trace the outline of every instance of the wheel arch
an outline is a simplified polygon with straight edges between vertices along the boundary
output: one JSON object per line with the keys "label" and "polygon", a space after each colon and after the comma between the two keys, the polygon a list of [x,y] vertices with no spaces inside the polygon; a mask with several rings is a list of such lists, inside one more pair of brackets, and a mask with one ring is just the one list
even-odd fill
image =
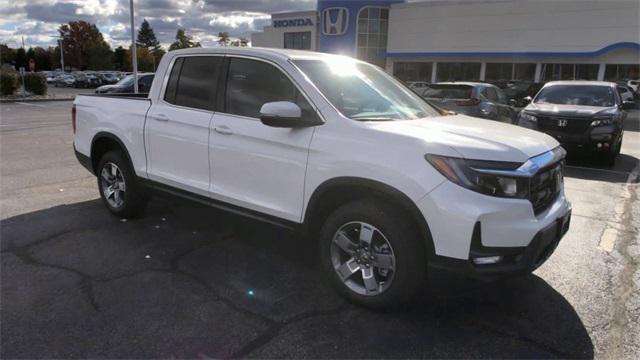
{"label": "wheel arch", "polygon": [[93,138],[91,144],[90,156],[92,169],[94,174],[97,174],[97,169],[100,159],[106,152],[114,150],[120,150],[126,159],[130,168],[135,171],[133,165],[131,158],[127,149],[122,140],[117,136],[108,132],[98,132]]}
{"label": "wheel arch", "polygon": [[398,207],[409,215],[425,244],[426,255],[430,258],[435,252],[434,245],[428,223],[414,202],[403,192],[387,184],[371,179],[355,177],[339,177],[325,181],[315,189],[309,200],[304,214],[303,223],[305,231],[309,234],[313,234],[317,232],[323,221],[334,209],[348,201],[369,198],[380,199]]}

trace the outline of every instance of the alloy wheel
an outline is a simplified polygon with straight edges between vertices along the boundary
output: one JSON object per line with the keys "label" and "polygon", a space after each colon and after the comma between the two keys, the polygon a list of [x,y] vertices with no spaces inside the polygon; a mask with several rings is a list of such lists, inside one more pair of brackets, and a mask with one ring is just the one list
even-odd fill
{"label": "alloy wheel", "polygon": [[351,290],[358,294],[366,296],[377,296],[389,288],[393,281],[396,267],[396,258],[390,243],[384,234],[378,229],[372,225],[364,222],[355,221],[344,224],[334,234],[330,250],[330,256],[335,271],[341,281]]}
{"label": "alloy wheel", "polygon": [[117,165],[111,162],[106,162],[102,169],[100,177],[101,186],[103,194],[106,200],[111,207],[116,208],[123,206],[125,199],[126,186],[123,174]]}

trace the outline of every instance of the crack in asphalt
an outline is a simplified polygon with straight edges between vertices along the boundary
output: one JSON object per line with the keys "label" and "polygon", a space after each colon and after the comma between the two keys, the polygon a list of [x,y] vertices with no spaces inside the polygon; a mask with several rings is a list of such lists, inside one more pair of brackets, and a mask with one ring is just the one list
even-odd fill
{"label": "crack in asphalt", "polygon": [[[634,241],[638,236],[631,231],[621,233],[617,240],[618,244],[617,249],[624,261],[624,266],[620,274],[620,280],[621,286],[617,287],[615,295],[614,310],[611,326],[606,358],[615,359],[622,358],[623,354],[623,349],[624,337],[629,322],[626,305],[632,294],[634,287],[633,275],[640,265],[640,261],[631,254],[629,248],[634,245]],[[627,186],[630,196],[625,203],[621,222],[625,228],[633,228],[633,214],[632,207],[634,203],[638,201],[637,187],[633,186]],[[640,161],[636,167],[640,167]]]}
{"label": "crack in asphalt", "polygon": [[29,248],[48,241],[59,236],[57,235],[43,241],[26,245],[21,247],[14,247],[5,249],[0,253],[11,253],[27,264],[34,266],[46,267],[58,270],[69,272],[81,278],[78,287],[87,297],[88,302],[95,312],[99,312],[100,308],[96,299],[93,286],[93,277],[76,269],[75,269],[61,265],[44,262],[37,259],[30,253]]}

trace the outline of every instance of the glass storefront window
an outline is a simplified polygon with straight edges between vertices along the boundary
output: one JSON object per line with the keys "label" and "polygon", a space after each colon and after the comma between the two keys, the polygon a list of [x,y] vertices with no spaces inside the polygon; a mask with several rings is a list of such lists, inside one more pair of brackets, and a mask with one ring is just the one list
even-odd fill
{"label": "glass storefront window", "polygon": [[513,80],[528,81],[534,81],[536,65],[535,63],[487,63],[485,71],[485,81],[493,82],[498,81],[509,81]]}
{"label": "glass storefront window", "polygon": [[388,9],[377,7],[365,7],[359,13],[358,18],[357,41],[357,51],[356,56],[360,59],[384,68],[386,61],[383,54],[386,52],[388,25]]}
{"label": "glass storefront window", "polygon": [[422,81],[427,82],[431,82],[432,70],[432,62],[395,62],[393,65],[393,75],[397,78],[405,82]]}
{"label": "glass storefront window", "polygon": [[480,77],[481,63],[437,63],[437,70],[436,77],[438,82],[449,81],[479,81]]}
{"label": "glass storefront window", "polygon": [[542,64],[541,73],[541,79],[544,81],[567,80],[597,80],[599,64],[546,64]]}
{"label": "glass storefront window", "polygon": [[298,49],[307,50],[311,49],[311,32],[285,32],[284,35],[284,49]]}
{"label": "glass storefront window", "polygon": [[620,81],[635,80],[640,78],[640,64],[606,64],[605,70],[604,81],[611,81],[615,82]]}

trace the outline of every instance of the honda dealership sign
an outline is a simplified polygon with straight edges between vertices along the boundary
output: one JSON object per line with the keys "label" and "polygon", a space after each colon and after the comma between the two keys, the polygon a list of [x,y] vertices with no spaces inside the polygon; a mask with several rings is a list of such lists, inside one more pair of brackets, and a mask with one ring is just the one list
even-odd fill
{"label": "honda dealership sign", "polygon": [[325,35],[340,35],[345,34],[348,28],[349,16],[349,12],[347,8],[341,7],[333,7],[324,9],[322,13],[322,33]]}
{"label": "honda dealership sign", "polygon": [[290,27],[309,26],[313,26],[314,24],[310,18],[301,18],[297,19],[292,19],[274,20],[273,23],[273,27],[277,28],[280,27]]}

